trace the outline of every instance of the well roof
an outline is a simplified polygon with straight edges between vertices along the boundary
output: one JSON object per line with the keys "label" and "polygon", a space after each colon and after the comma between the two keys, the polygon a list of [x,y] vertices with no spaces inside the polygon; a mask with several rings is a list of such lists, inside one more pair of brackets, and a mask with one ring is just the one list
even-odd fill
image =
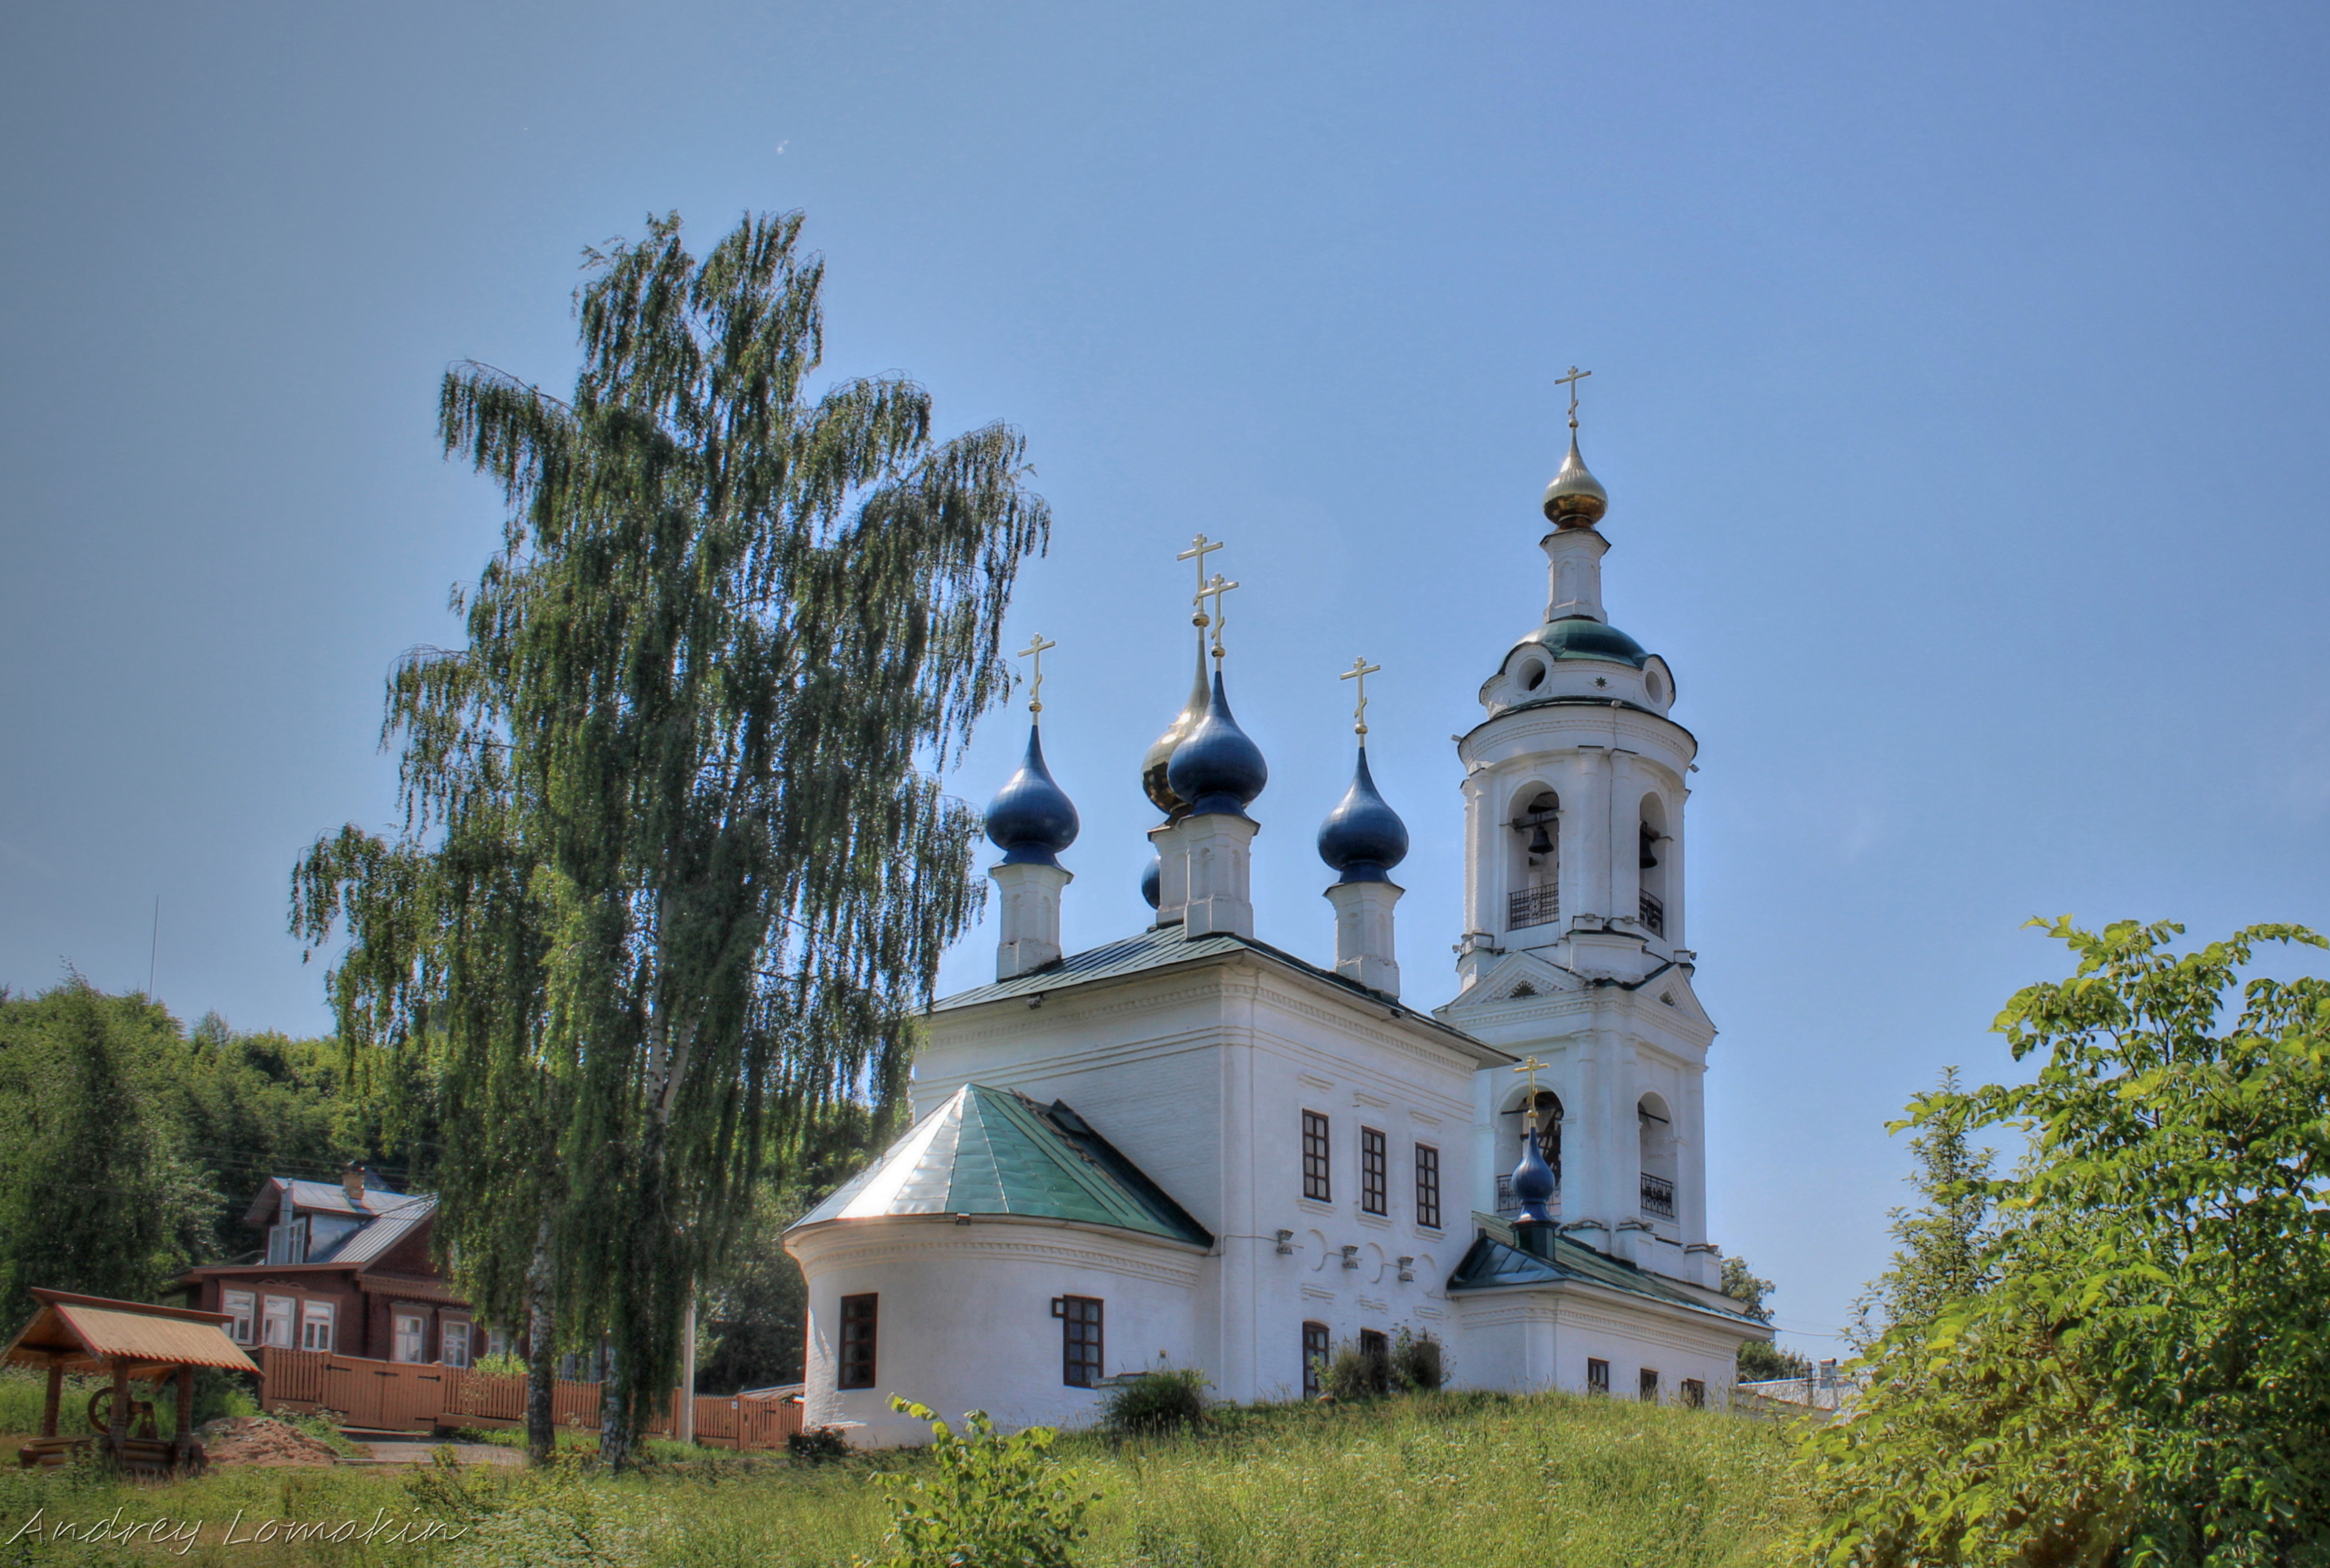
{"label": "well roof", "polygon": [[227,1315],[170,1308],[36,1288],[30,1292],[42,1305],[31,1321],[11,1340],[0,1360],[14,1365],[45,1366],[62,1364],[69,1372],[108,1369],[115,1358],[128,1358],[132,1376],[143,1379],[182,1365],[206,1366],[256,1373],[260,1368],[223,1331]]}

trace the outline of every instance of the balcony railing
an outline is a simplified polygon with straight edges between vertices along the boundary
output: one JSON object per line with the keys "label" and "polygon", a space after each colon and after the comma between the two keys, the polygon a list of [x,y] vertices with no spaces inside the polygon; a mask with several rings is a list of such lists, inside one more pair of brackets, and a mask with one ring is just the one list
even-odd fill
{"label": "balcony railing", "polygon": [[1675,1218],[1676,1211],[1673,1183],[1667,1178],[1644,1171],[1641,1177],[1641,1208],[1643,1213],[1670,1219]]}
{"label": "balcony railing", "polygon": [[1515,929],[1553,922],[1558,916],[1558,888],[1554,884],[1516,891],[1508,895],[1508,929]]}
{"label": "balcony railing", "polygon": [[1663,902],[1656,896],[1647,892],[1640,893],[1640,924],[1653,936],[1664,936]]}

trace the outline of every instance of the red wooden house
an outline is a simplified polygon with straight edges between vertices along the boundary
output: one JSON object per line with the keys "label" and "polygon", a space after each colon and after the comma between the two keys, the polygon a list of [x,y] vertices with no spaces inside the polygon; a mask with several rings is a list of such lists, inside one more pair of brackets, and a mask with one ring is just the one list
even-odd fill
{"label": "red wooden house", "polygon": [[251,1204],[244,1222],[267,1238],[262,1261],[194,1267],[179,1280],[192,1308],[225,1314],[229,1336],[240,1345],[334,1352],[343,1355],[467,1367],[489,1348],[469,1305],[442,1278],[430,1258],[435,1196],[391,1191],[374,1174],[351,1166],[339,1185],[285,1177],[270,1178]]}

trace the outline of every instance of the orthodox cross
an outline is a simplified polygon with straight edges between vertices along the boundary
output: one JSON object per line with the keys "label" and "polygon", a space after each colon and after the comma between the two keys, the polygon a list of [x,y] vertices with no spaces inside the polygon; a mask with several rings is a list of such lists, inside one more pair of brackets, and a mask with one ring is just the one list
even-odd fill
{"label": "orthodox cross", "polygon": [[1568,386],[1569,392],[1568,425],[1573,431],[1578,428],[1577,415],[1578,405],[1577,388],[1577,383],[1593,373],[1573,365],[1567,375],[1556,379],[1555,384]]}
{"label": "orthodox cross", "polygon": [[1368,701],[1365,692],[1365,679],[1368,675],[1379,672],[1381,666],[1368,664],[1362,656],[1355,657],[1353,667],[1339,675],[1339,679],[1357,681],[1357,702],[1355,709],[1355,733],[1363,738],[1369,732],[1364,721],[1364,714]]}
{"label": "orthodox cross", "polygon": [[1176,560],[1187,561],[1194,559],[1197,563],[1197,601],[1200,604],[1198,614],[1193,619],[1201,629],[1209,624],[1201,605],[1208,590],[1205,555],[1226,546],[1220,542],[1209,541],[1207,535],[1200,533],[1194,537],[1192,547],[1179,553]]}
{"label": "orthodox cross", "polygon": [[1226,628],[1226,613],[1222,601],[1223,595],[1240,587],[1240,583],[1227,580],[1217,572],[1209,581],[1202,583],[1194,601],[1199,608],[1197,623],[1201,628],[1209,623],[1204,609],[1206,600],[1212,599],[1213,656],[1218,662],[1226,655],[1221,635]]}
{"label": "orthodox cross", "polygon": [[1029,707],[1031,713],[1037,714],[1041,713],[1040,690],[1043,675],[1041,666],[1041,653],[1058,646],[1056,642],[1045,639],[1040,634],[1035,634],[1028,648],[1020,651],[1018,656],[1030,657],[1032,661],[1032,675]]}
{"label": "orthodox cross", "polygon": [[1529,1072],[1529,1098],[1525,1107],[1531,1126],[1535,1125],[1537,1092],[1536,1072],[1549,1066],[1532,1054],[1525,1061],[1511,1069],[1517,1073]]}

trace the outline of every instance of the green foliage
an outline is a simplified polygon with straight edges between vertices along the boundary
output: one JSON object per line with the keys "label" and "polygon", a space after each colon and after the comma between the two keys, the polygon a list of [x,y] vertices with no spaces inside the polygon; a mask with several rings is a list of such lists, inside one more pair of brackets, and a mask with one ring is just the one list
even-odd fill
{"label": "green foliage", "polygon": [[1210,1386],[1202,1371],[1193,1368],[1165,1368],[1135,1375],[1109,1389],[1103,1401],[1103,1419],[1110,1430],[1125,1434],[1152,1434],[1194,1430],[1206,1421],[1206,1389]]}
{"label": "green foliage", "polygon": [[500,1354],[481,1355],[476,1359],[473,1370],[486,1375],[507,1377],[524,1377],[527,1372],[525,1360],[514,1353],[506,1351]]}
{"label": "green foliage", "polygon": [[813,1465],[836,1461],[849,1457],[853,1450],[841,1429],[824,1425],[787,1434],[787,1454],[797,1462]]}
{"label": "green foliage", "polygon": [[[1809,1545],[1833,1563],[2178,1563],[2231,1565],[2330,1563],[2330,1344],[2319,1331],[2318,1303],[2330,1297],[2330,1214],[2321,1197],[2330,1162],[2330,984],[2247,976],[2261,943],[2330,945],[2300,926],[2259,925],[2183,956],[2167,949],[2181,927],[2119,922],[2094,934],[2061,920],[2051,929],[2078,957],[2072,977],[2018,991],[1997,1022],[2017,1060],[2038,1059],[2030,1082],[1960,1091],[1952,1081],[1913,1102],[1904,1126],[1918,1128],[1924,1208],[1895,1225],[1905,1247],[1873,1294],[1885,1327],[1861,1363],[1867,1385],[1852,1419],[1812,1436],[1801,1464],[1821,1516]],[[1993,1178],[1973,1143],[1994,1130],[2022,1134],[2029,1150],[2010,1177]]]}
{"label": "green foliage", "polygon": [[130,1299],[151,1299],[186,1266],[248,1252],[253,1238],[240,1222],[251,1192],[270,1173],[336,1176],[344,1155],[365,1152],[359,1100],[318,1064],[336,1054],[324,1042],[291,1042],[279,1035],[236,1036],[213,1015],[186,1034],[161,1006],[140,995],[107,996],[76,976],[34,997],[0,996],[0,1314],[14,1321],[29,1312],[32,1285]]}
{"label": "green foliage", "polygon": [[959,1435],[929,1408],[893,1396],[890,1406],[932,1426],[928,1474],[892,1472],[878,1478],[889,1494],[893,1513],[886,1564],[902,1568],[1068,1568],[1075,1544],[1089,1534],[1083,1517],[1100,1494],[1081,1492],[1082,1478],[1075,1470],[1062,1469],[1048,1454],[1057,1434],[1036,1426],[1007,1438],[998,1434],[983,1411],[966,1412],[967,1435]]}
{"label": "green foliage", "polygon": [[1316,1358],[1317,1380],[1322,1395],[1341,1403],[1382,1397],[1390,1392],[1388,1362],[1384,1358],[1368,1355],[1354,1339],[1339,1343],[1327,1356]]}
{"label": "green foliage", "polygon": [[1446,1371],[1444,1350],[1439,1341],[1428,1332],[1416,1334],[1404,1325],[1395,1333],[1390,1348],[1388,1373],[1391,1388],[1399,1393],[1437,1393],[1445,1382]]}
{"label": "green foliage", "polygon": [[[1739,1382],[1753,1382],[1810,1376],[1813,1369],[1808,1358],[1783,1349],[1769,1341],[1749,1340],[1741,1343],[1737,1355],[1736,1376]],[[1739,1302],[1744,1312],[1759,1322],[1769,1323],[1773,1317],[1766,1299],[1775,1288],[1772,1281],[1755,1276],[1742,1258],[1728,1256],[1723,1260],[1719,1288],[1722,1293]]]}
{"label": "green foliage", "polygon": [[509,509],[504,543],[466,597],[468,646],[410,656],[392,676],[385,732],[400,749],[405,824],[393,843],[350,829],[317,844],[295,874],[293,926],[317,944],[344,926],[352,941],[331,988],[350,1045],[428,1057],[447,1128],[439,1229],[483,1308],[513,1318],[529,1265],[549,1259],[567,1341],[611,1336],[622,1417],[607,1439],[617,1463],[674,1376],[687,1294],[715,1270],[750,1211],[770,1128],[838,1100],[895,1095],[941,953],[975,915],[984,887],[970,874],[978,815],[942,792],[937,776],[1010,679],[997,642],[1018,562],[1045,543],[1049,512],[1026,489],[1023,440],[1000,424],[934,441],[928,393],[895,376],[810,389],[822,351],[821,261],[800,247],[800,215],[747,218],[698,260],[672,216],[592,260],[576,303],[584,359],[570,401],[478,364],[457,367],[442,383],[441,443],[499,486]]}

